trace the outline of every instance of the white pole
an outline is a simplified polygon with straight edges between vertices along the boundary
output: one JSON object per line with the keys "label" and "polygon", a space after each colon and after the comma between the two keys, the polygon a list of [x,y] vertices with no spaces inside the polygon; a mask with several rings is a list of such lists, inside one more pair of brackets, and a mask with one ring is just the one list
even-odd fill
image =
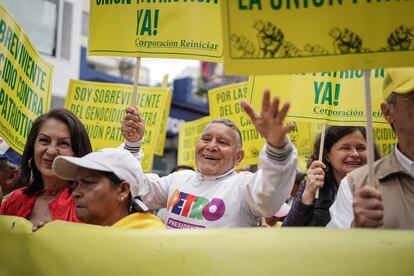
{"label": "white pole", "polygon": [[166,73],[163,77],[162,87],[167,88],[168,88],[168,83],[169,75],[167,74]]}
{"label": "white pole", "polygon": [[374,173],[374,149],[373,130],[372,119],[371,96],[371,87],[370,82],[371,70],[367,68],[364,72],[365,94],[366,116],[366,122],[367,120],[366,128],[367,150],[368,173],[368,181],[369,185],[375,185],[374,183],[375,178]]}
{"label": "white pole", "polygon": [[[326,124],[324,124],[322,125],[321,136],[319,152],[319,156],[318,161],[322,161],[323,157],[324,143],[325,138]],[[315,198],[316,199],[320,198],[319,197],[319,187],[316,191]]]}
{"label": "white pole", "polygon": [[134,82],[132,98],[132,104],[130,104],[134,107],[137,107],[136,104],[138,89],[139,78],[140,70],[140,64],[141,58],[139,57],[137,57],[136,60],[134,76]]}

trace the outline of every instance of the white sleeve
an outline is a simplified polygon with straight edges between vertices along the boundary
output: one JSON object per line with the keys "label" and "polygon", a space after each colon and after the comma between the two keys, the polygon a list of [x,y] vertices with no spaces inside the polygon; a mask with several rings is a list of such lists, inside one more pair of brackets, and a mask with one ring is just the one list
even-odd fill
{"label": "white sleeve", "polygon": [[147,205],[150,210],[155,210],[167,207],[168,191],[171,174],[165,177],[161,177],[156,174],[152,173],[145,173],[144,176],[144,182],[140,183],[139,192],[139,196],[146,206]]}
{"label": "white sleeve", "polygon": [[274,148],[266,144],[259,156],[259,166],[260,168],[255,174],[247,175],[245,180],[247,183],[243,192],[244,196],[244,204],[254,216],[262,216],[267,217],[271,216],[280,209],[284,202],[288,199],[293,186],[296,171],[297,153],[296,149],[293,144],[290,142],[284,147],[280,149]]}
{"label": "white sleeve", "polygon": [[330,213],[331,220],[326,227],[329,228],[341,228],[346,229],[350,228],[354,217],[352,205],[353,196],[350,189],[346,176],[341,182],[338,191],[337,196],[335,201],[329,209]]}
{"label": "white sleeve", "polygon": [[[169,177],[160,177],[156,174],[149,173],[151,174],[144,174],[143,181],[139,186],[139,195],[141,199],[147,207],[151,210],[155,210],[166,207],[167,200],[168,194],[168,189]],[[126,141],[118,147],[128,151],[141,163],[144,154],[142,151],[141,146],[143,142],[143,138],[142,140],[136,142],[132,142]]]}
{"label": "white sleeve", "polygon": [[142,140],[135,142],[131,142],[127,141],[119,146],[119,148],[124,149],[130,152],[137,160],[141,162],[144,155],[144,154],[141,149],[141,146],[143,142],[143,138]]}

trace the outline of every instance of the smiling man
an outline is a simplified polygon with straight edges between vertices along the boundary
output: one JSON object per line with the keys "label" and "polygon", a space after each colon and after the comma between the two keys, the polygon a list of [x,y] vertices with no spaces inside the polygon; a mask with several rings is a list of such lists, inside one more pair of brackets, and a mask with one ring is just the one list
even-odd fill
{"label": "smiling man", "polygon": [[[258,132],[265,138],[267,142],[259,156],[260,162],[260,168],[256,173],[246,172],[237,173],[234,168],[244,157],[241,135],[235,124],[226,119],[216,119],[209,123],[205,128],[196,146],[195,158],[197,171],[187,170],[176,172],[164,177],[160,177],[155,174],[146,174],[140,188],[140,197],[149,208],[154,210],[162,208],[167,208],[166,227],[171,228],[200,228],[257,226],[261,217],[267,217],[273,215],[282,205],[289,196],[294,182],[297,156],[296,150],[286,135],[294,127],[282,125],[289,107],[288,103],[278,110],[279,98],[270,101],[270,93],[266,91],[263,97],[262,112],[257,114],[247,102],[242,103],[243,108],[250,117]],[[135,108],[128,108],[121,128],[128,141],[126,148],[133,151],[139,151],[140,143],[134,141],[141,141],[144,133],[144,123]]]}

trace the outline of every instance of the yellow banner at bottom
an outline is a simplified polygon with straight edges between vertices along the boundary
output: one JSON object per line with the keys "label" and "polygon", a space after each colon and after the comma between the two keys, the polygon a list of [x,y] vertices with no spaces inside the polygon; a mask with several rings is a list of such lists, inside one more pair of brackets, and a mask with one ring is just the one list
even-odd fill
{"label": "yellow banner at bottom", "polygon": [[303,275],[313,276],[330,275],[412,275],[414,270],[414,235],[412,231],[380,230],[337,230],[316,228],[282,229],[269,228],[190,230],[144,230],[122,229],[56,221],[48,224],[34,233],[31,232],[31,224],[22,218],[4,216],[0,218],[0,275],[167,275],[171,276],[204,275]]}

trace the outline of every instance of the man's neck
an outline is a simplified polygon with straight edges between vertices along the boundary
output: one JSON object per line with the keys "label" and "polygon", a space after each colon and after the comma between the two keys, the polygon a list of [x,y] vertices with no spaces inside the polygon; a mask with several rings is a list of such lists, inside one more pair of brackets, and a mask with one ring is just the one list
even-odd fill
{"label": "man's neck", "polygon": [[405,156],[412,161],[414,161],[414,139],[412,136],[411,139],[406,140],[402,139],[398,141],[398,148],[401,153]]}

